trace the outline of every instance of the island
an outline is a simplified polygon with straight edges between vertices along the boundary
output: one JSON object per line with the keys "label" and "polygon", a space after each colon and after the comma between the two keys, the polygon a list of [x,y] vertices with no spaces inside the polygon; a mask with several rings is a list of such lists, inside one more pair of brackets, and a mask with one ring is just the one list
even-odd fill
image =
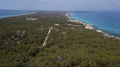
{"label": "island", "polygon": [[75,23],[79,21],[75,20],[71,20],[67,15],[68,12],[56,11],[40,11],[34,14],[33,14],[18,16],[5,18],[1,18],[0,21],[0,67],[120,67],[120,39],[114,38],[115,37],[110,37],[103,35],[102,31],[98,30],[92,30],[94,29],[91,25],[85,24],[81,22],[77,23]]}

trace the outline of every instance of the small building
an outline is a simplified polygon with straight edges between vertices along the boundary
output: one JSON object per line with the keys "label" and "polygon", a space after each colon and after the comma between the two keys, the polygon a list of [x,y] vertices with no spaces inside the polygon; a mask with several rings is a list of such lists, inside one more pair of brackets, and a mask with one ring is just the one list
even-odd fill
{"label": "small building", "polygon": [[24,19],[31,21],[35,21],[39,19],[37,18],[32,17],[28,17]]}
{"label": "small building", "polygon": [[59,26],[61,24],[55,24],[55,26]]}

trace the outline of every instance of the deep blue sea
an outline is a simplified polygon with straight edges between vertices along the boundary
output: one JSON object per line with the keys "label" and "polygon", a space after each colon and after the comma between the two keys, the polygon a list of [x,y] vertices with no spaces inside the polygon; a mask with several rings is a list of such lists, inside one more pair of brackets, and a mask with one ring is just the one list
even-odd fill
{"label": "deep blue sea", "polygon": [[73,19],[79,20],[92,25],[96,28],[102,30],[103,30],[103,31],[115,36],[119,36],[120,38],[120,12],[71,12],[73,13],[69,13],[70,17]]}
{"label": "deep blue sea", "polygon": [[35,13],[35,11],[23,10],[0,10],[0,18],[9,17],[22,15],[30,14]]}

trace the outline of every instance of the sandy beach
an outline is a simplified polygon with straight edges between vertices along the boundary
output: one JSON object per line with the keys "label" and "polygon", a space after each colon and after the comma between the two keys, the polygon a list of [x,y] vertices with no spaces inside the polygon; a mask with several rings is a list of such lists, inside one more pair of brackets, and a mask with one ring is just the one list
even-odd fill
{"label": "sandy beach", "polygon": [[69,22],[73,22],[82,24],[83,26],[84,24],[84,28],[89,30],[93,30],[97,32],[101,33],[105,36],[109,38],[113,38],[120,39],[120,37],[117,37],[109,34],[101,30],[97,29],[90,24],[84,23],[84,22],[79,20],[73,19],[69,16],[69,13],[66,13],[65,15],[68,19]]}

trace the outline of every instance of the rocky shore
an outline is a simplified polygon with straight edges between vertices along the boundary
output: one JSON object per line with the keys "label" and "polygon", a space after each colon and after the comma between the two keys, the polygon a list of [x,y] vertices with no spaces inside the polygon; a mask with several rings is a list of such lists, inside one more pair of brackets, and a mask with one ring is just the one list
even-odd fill
{"label": "rocky shore", "polygon": [[113,38],[120,39],[120,37],[118,37],[114,36],[102,31],[103,30],[99,30],[95,28],[90,24],[85,23],[81,21],[77,20],[71,18],[67,12],[65,15],[68,19],[69,22],[73,22],[82,24],[83,25],[85,26],[83,27],[89,30],[95,30],[97,32],[101,33],[105,36],[109,38]]}

